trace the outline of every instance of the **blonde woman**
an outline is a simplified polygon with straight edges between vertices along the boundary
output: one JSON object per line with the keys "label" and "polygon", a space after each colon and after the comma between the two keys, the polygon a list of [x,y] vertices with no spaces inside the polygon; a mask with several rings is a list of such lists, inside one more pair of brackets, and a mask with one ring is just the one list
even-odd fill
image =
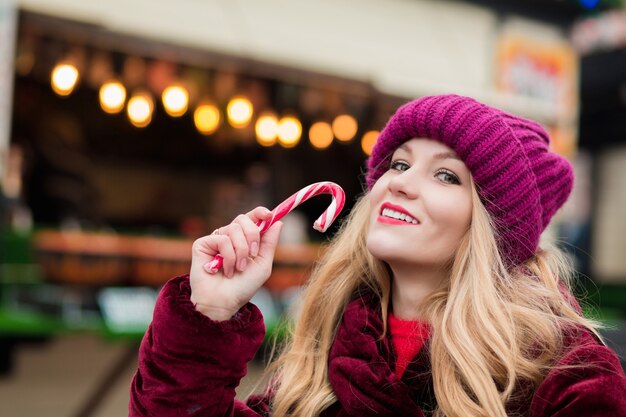
{"label": "blonde woman", "polygon": [[[245,403],[235,400],[235,389],[264,338],[263,319],[258,309],[248,301],[269,277],[281,226],[278,222],[261,237],[254,222],[267,218],[269,211],[259,207],[194,243],[190,275],[171,279],[159,296],[152,323],[140,347],[139,367],[131,387],[130,416],[316,416],[561,417],[626,416],[626,378],[615,353],[605,346],[592,321],[585,319],[567,284],[571,273],[557,249],[539,248],[539,236],[570,193],[574,177],[569,162],[549,150],[549,137],[538,123],[497,110],[467,97],[448,95],[420,98],[401,107],[382,130],[368,163],[367,192],[358,202],[318,264],[300,301],[301,310],[289,342],[271,368],[273,376],[264,394],[250,397]],[[224,258],[223,271],[212,275],[203,268],[219,252]]]}

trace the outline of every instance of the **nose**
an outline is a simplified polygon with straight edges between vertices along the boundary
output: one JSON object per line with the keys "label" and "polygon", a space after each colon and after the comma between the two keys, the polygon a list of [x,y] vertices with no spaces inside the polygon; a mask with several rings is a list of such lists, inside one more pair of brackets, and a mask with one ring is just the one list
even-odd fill
{"label": "nose", "polygon": [[419,196],[419,179],[415,172],[410,168],[394,176],[388,183],[388,188],[391,193],[395,195],[400,195],[413,200]]}

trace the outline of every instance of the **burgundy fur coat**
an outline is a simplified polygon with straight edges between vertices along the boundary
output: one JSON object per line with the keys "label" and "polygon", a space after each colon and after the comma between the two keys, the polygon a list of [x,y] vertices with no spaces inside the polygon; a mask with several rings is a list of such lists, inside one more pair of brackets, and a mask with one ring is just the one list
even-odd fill
{"label": "burgundy fur coat", "polygon": [[[162,290],[156,305],[152,324],[144,336],[139,353],[139,367],[131,385],[129,416],[158,416],[249,417],[270,416],[268,396],[252,396],[245,403],[235,400],[235,390],[261,343],[265,332],[262,315],[254,305],[248,303],[229,321],[215,322],[195,310],[189,299],[190,291],[188,276],[171,279]],[[324,417],[336,416],[381,417],[402,416],[421,417],[430,415],[436,404],[432,384],[427,347],[420,351],[400,380],[395,373],[395,355],[390,338],[379,341],[383,323],[376,303],[363,296],[348,305],[329,356],[329,379],[339,401],[323,413]],[[585,365],[581,367],[552,370],[535,391],[520,386],[517,399],[507,407],[509,416],[547,417],[626,417],[626,378],[615,353],[600,344],[585,330],[566,337],[567,351],[559,361],[559,365]]]}

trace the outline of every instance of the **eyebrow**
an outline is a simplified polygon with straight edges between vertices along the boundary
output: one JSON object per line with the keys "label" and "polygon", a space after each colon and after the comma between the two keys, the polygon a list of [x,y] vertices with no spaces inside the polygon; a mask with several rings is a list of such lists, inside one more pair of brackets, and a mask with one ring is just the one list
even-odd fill
{"label": "eyebrow", "polygon": [[[438,160],[449,159],[453,159],[457,160],[462,161],[460,157],[457,154],[453,152],[440,152],[433,155],[433,159]],[[409,148],[406,144],[403,144],[398,148],[410,153],[410,149]]]}
{"label": "eyebrow", "polygon": [[461,160],[459,157],[459,156],[452,152],[440,152],[442,153],[438,153],[433,156],[433,159],[453,159],[461,161]]}

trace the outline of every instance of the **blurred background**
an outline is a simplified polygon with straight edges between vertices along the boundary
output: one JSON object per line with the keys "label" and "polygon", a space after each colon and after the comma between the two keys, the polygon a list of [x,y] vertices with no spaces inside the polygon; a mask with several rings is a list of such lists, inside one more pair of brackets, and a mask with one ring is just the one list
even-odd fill
{"label": "blurred background", "polygon": [[[419,96],[453,91],[540,121],[551,133],[554,149],[573,161],[577,178],[573,195],[544,236],[568,249],[579,272],[576,290],[588,299],[584,312],[607,323],[606,338],[623,359],[626,355],[626,13],[622,0],[354,0],[303,2],[235,0],[111,0],[103,3],[72,0],[0,0],[0,416],[116,416],[127,415],[128,387],[136,366],[137,346],[149,322],[158,289],[170,277],[188,272],[191,241],[260,204],[271,208],[302,187],[316,181],[333,180],[346,189],[348,210],[361,191],[365,162],[380,129],[397,106]],[[269,334],[278,334],[277,320],[290,312],[311,266],[336,228],[321,236],[310,227],[330,201],[322,196],[304,204],[284,219],[286,224],[272,277],[254,300],[264,312]],[[242,396],[253,390],[266,357],[261,351],[238,393]]]}

